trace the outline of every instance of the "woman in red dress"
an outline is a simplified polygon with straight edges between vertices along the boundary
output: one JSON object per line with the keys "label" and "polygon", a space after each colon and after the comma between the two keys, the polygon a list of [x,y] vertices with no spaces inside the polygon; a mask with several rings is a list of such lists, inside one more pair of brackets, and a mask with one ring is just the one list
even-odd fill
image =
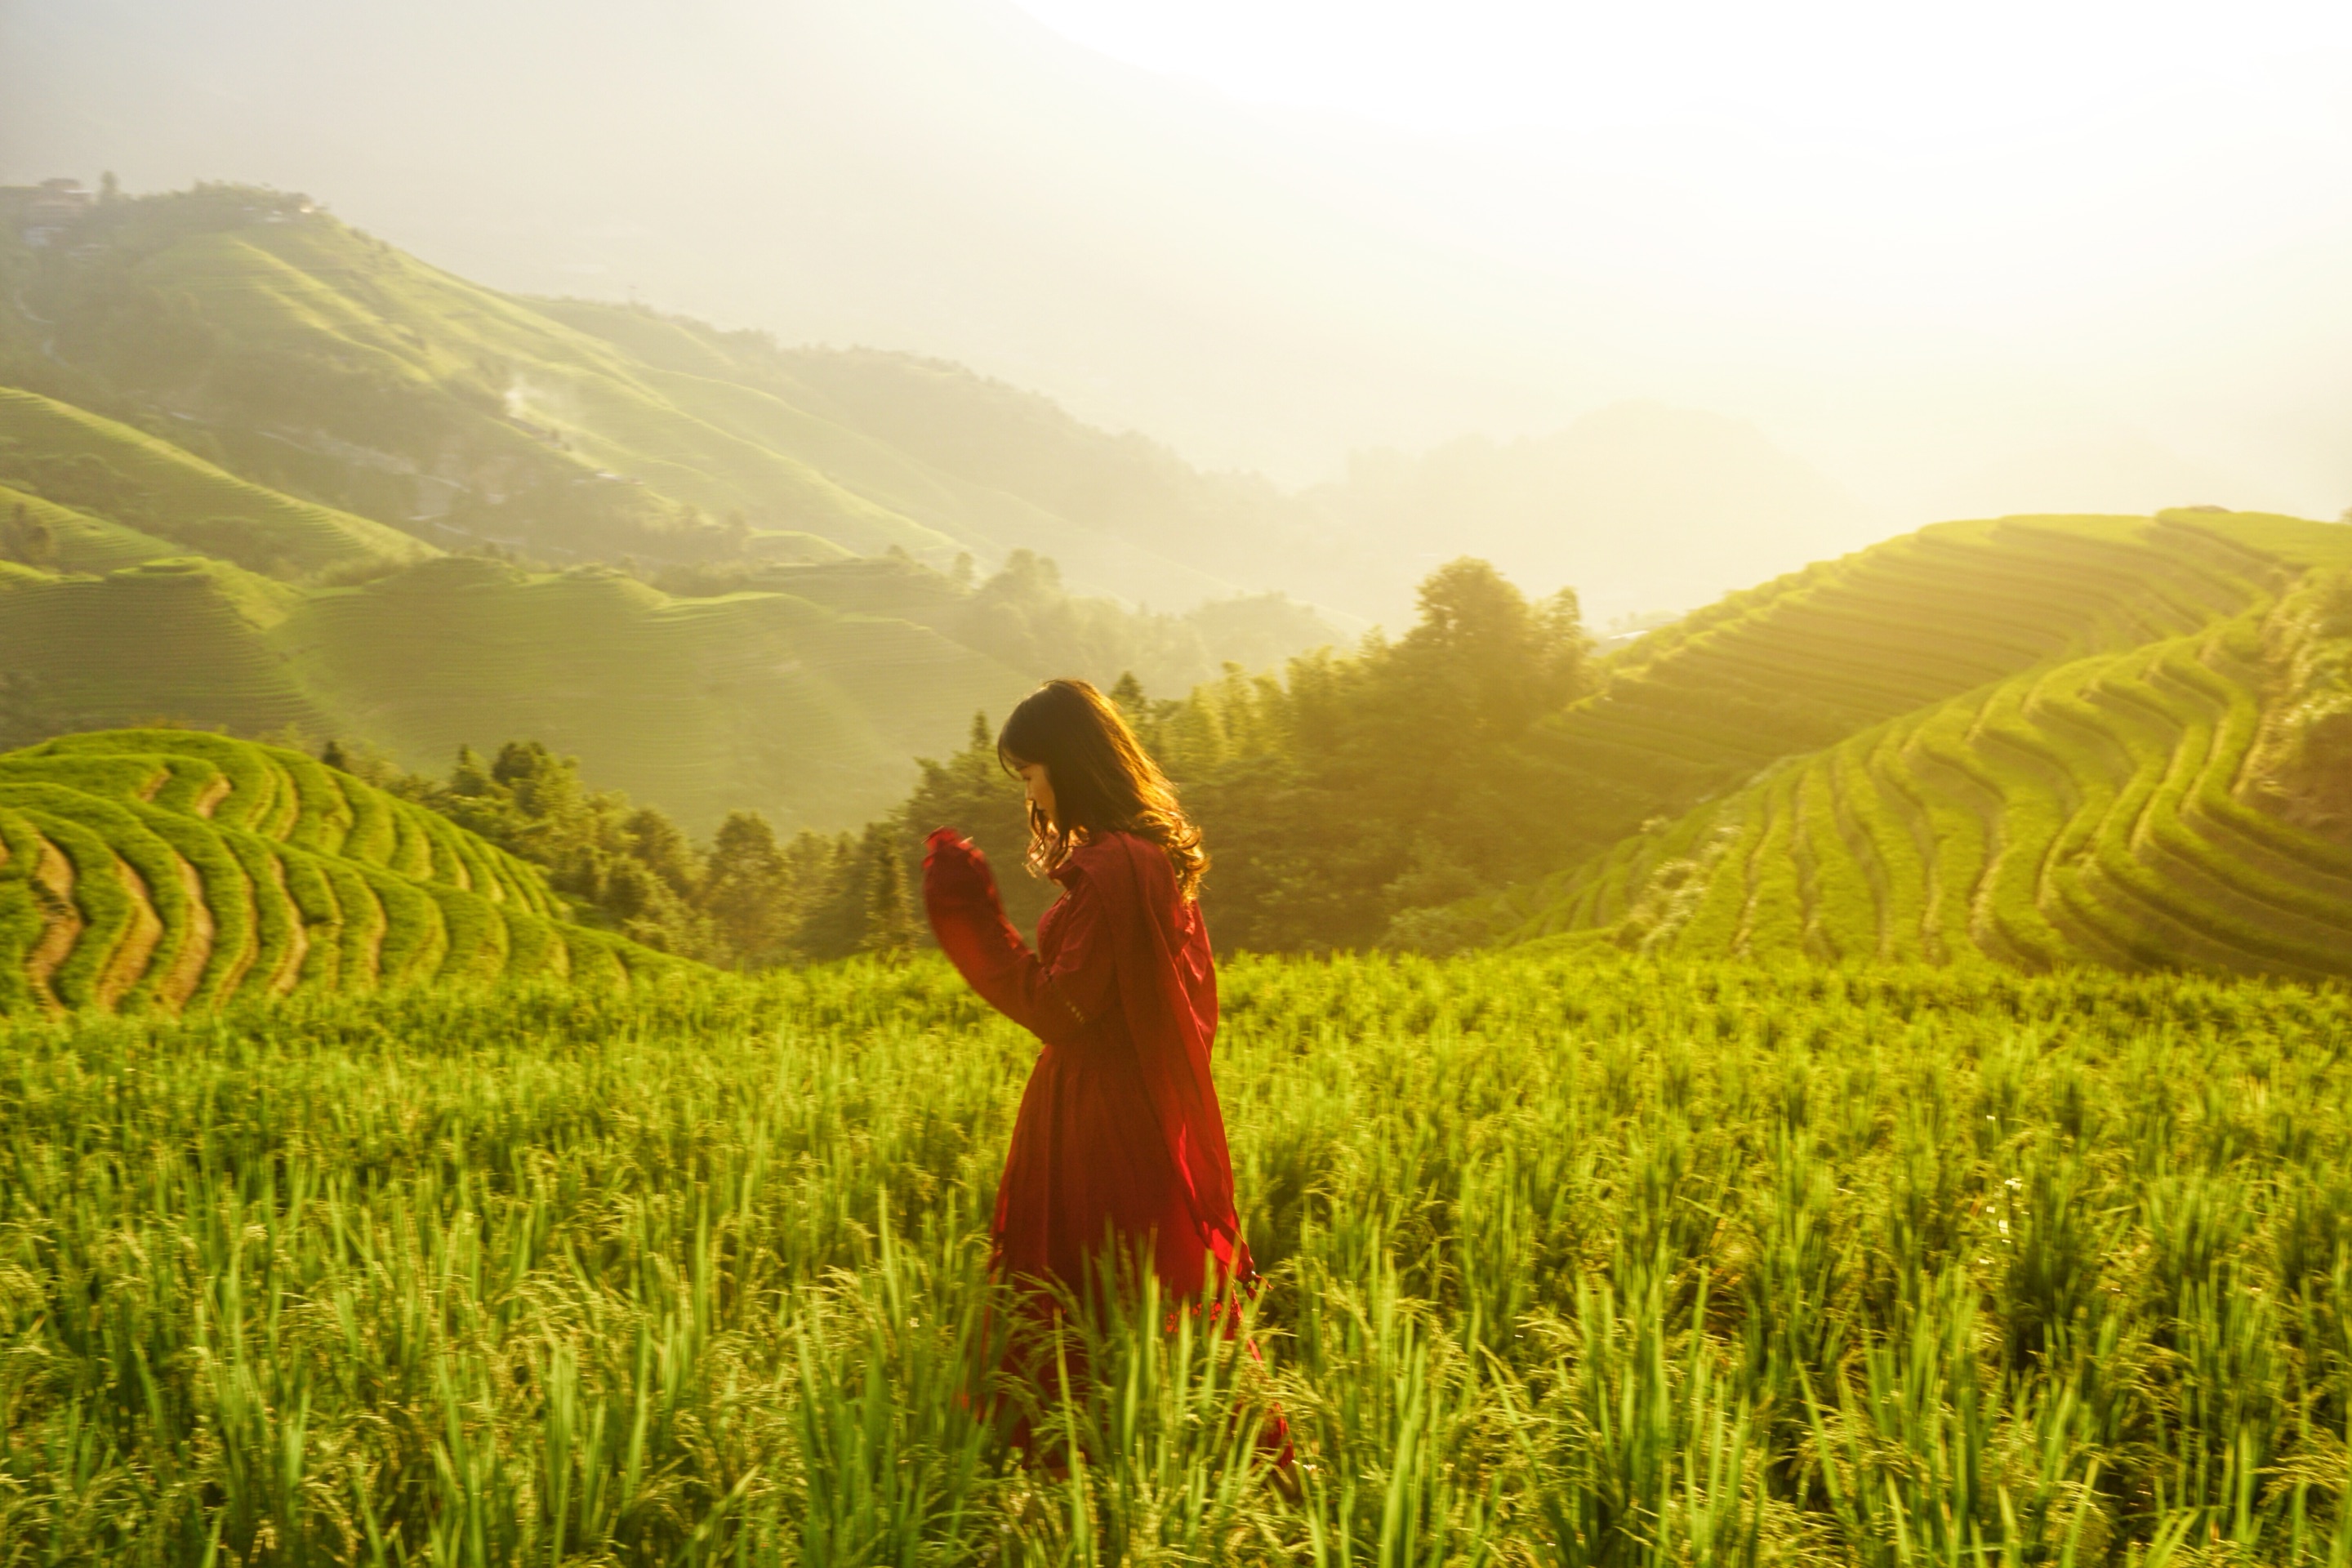
{"label": "woman in red dress", "polygon": [[931,833],[924,863],[924,902],[940,945],[976,992],[1045,1043],[1023,1098],[998,1191],[992,1231],[995,1271],[1045,1297],[1055,1289],[1083,1297],[1121,1253],[1146,1254],[1169,1297],[1219,1305],[1256,1279],[1236,1217],[1229,1152],[1209,1061],[1219,1013],[1210,942],[1195,894],[1208,862],[1201,837],[1115,707],[1086,681],[1054,680],[1015,708],[999,736],[999,759],[1026,784],[1031,869],[1061,883],[1063,893],[1040,920],[1034,953],[1006,918],[985,858],[950,828]]}

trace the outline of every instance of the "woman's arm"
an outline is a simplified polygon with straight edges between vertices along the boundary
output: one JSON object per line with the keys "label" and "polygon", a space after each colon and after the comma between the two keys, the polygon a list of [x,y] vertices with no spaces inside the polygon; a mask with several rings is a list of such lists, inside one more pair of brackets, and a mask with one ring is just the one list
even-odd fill
{"label": "woman's arm", "polygon": [[1051,1045],[1067,1043],[1108,1007],[1115,992],[1115,973],[1110,949],[1101,937],[1098,905],[1085,878],[1076,878],[1067,894],[1056,961],[1050,968],[1033,953],[1005,914],[992,872],[982,852],[950,829],[940,828],[929,836],[923,865],[926,912],[943,950],[981,997]]}

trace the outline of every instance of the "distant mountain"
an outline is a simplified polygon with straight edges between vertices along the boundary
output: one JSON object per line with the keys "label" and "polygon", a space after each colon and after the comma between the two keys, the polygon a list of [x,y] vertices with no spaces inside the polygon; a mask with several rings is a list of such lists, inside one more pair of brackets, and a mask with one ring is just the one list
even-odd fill
{"label": "distant mountain", "polygon": [[[1259,475],[1203,473],[1139,433],[1111,434],[1082,423],[1051,400],[942,361],[867,349],[781,348],[759,332],[730,332],[648,311],[576,300],[533,300],[535,310],[631,353],[684,402],[777,434],[844,485],[954,533],[956,544],[995,560],[1012,544],[1052,557],[1071,584],[1170,609],[1237,589],[1287,592],[1352,613],[1393,593],[1411,569],[1397,552],[1343,548],[1341,533]],[[776,414],[784,406],[798,412],[791,428]],[[983,532],[954,532],[961,516]],[[750,387],[754,396],[718,392],[719,387]]]}
{"label": "distant mountain", "polygon": [[[10,179],[114,168],[145,187],[233,174],[316,193],[436,262],[510,291],[618,295],[630,287],[706,317],[771,327],[796,341],[883,344],[938,353],[1066,396],[1095,422],[1147,428],[1224,464],[1281,462],[1311,442],[1317,468],[1352,442],[1527,416],[1528,404],[1562,407],[1556,341],[1524,357],[1521,384],[1496,391],[1492,353],[1430,367],[1432,270],[1462,300],[1462,267],[1443,244],[1404,247],[1349,184],[1361,161],[1323,159],[1314,140],[1069,43],[1003,0],[708,0],[683,9],[635,0],[583,0],[561,12],[420,0],[398,7],[324,12],[294,0],[225,0],[201,13],[118,0],[33,0],[0,8],[0,143]],[[1529,279],[1475,297],[1484,338],[1524,340]],[[1394,276],[1367,276],[1366,258],[1395,265]]]}
{"label": "distant mountain", "polygon": [[1366,456],[1345,481],[1297,496],[1257,476],[1203,474],[1149,438],[1088,427],[1050,401],[940,361],[864,350],[795,349],[628,306],[501,295],[458,279],[348,227],[297,195],[216,185],[170,195],[90,204],[59,220],[53,244],[23,245],[36,194],[0,192],[0,378],[158,432],[238,476],[451,547],[494,542],[558,563],[588,559],[816,561],[897,549],[943,570],[966,552],[990,569],[1021,548],[1054,558],[1071,587],[1172,609],[1242,590],[1284,590],[1362,620],[1408,618],[1412,586],[1440,555],[1483,553],[1540,592],[1570,584],[1608,612],[1676,607],[1865,542],[1853,500],[1745,423],[1645,404],[1602,410],[1547,438],[1459,441],[1422,457]]}
{"label": "distant mountain", "polygon": [[16,243],[32,193],[0,202],[10,289],[0,303],[5,379],[104,412],[166,416],[172,438],[239,475],[450,546],[493,541],[557,562],[631,555],[667,561],[831,559],[897,549],[942,569],[966,552],[991,569],[1021,547],[1055,558],[1074,586],[1179,607],[1235,590],[1152,520],[1176,505],[1195,521],[1214,513],[1226,537],[1255,536],[1276,563],[1281,544],[1221,503],[1227,492],[1147,444],[1088,430],[1031,398],[1022,430],[981,421],[995,437],[1045,433],[1045,450],[975,455],[966,410],[1001,405],[1005,392],[952,368],[867,357],[854,367],[620,307],[516,300],[467,284],[350,228],[296,196],[226,186],[91,205],[40,247]]}

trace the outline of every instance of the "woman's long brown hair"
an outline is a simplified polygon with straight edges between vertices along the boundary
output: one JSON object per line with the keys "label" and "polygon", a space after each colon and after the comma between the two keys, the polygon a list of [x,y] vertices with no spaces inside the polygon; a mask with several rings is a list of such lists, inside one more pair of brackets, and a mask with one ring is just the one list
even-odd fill
{"label": "woman's long brown hair", "polygon": [[1033,805],[1028,812],[1032,840],[1027,858],[1033,871],[1044,876],[1058,867],[1078,844],[1105,834],[1124,831],[1157,844],[1168,857],[1182,897],[1193,898],[1210,862],[1200,830],[1183,815],[1172,786],[1142,747],[1117,707],[1085,680],[1057,679],[1047,681],[1013,709],[997,738],[1000,763],[1012,773],[1023,763],[1045,765],[1055,798],[1056,824]]}

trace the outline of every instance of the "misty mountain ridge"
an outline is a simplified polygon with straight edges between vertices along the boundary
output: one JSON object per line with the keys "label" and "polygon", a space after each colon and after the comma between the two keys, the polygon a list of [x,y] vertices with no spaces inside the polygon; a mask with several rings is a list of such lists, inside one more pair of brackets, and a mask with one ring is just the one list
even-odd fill
{"label": "misty mountain ridge", "polygon": [[814,562],[898,551],[944,572],[965,553],[992,571],[1021,548],[1053,558],[1071,589],[1170,610],[1239,594],[1288,593],[1330,610],[1332,634],[1410,619],[1412,587],[1434,563],[1426,543],[1495,559],[1538,593],[1571,584],[1605,613],[1675,609],[1867,542],[1861,509],[1828,479],[1736,419],[1644,404],[1601,410],[1548,437],[1497,443],[1471,437],[1418,458],[1368,454],[1339,482],[1293,492],[1258,475],[1203,472],[1149,437],[1094,428],[1048,399],[943,360],[868,349],[793,348],[631,304],[508,296],[477,287],[349,227],[302,197],[238,187],[213,188],[89,207],[53,245],[8,251],[12,292],[0,305],[0,378],[139,423],[254,481],[453,547],[494,543],[550,561]]}
{"label": "misty mountain ridge", "polygon": [[[1864,500],[1882,535],[1931,517],[1994,515],[2052,504],[2004,462],[2079,439],[2086,421],[2129,431],[2221,481],[2189,495],[2138,467],[2081,468],[2068,504],[2123,512],[2200,500],[2332,515],[2352,493],[2336,432],[2352,412],[2336,375],[2352,316],[2306,280],[2339,274],[2345,229],[2312,207],[2313,192],[2342,192],[2340,139],[2307,138],[2263,161],[2200,160],[2150,208],[2099,184],[2102,155],[2178,138],[2226,142],[2259,114],[2132,120],[2084,141],[1863,177],[1832,154],[1712,121],[1582,136],[1504,132],[1432,136],[1249,103],[1089,51],[1003,0],[846,0],[658,7],[641,0],[324,11],[289,0],[228,0],[199,12],[131,0],[32,0],[0,10],[0,135],[13,178],[112,166],[143,189],[227,175],[326,193],[341,211],[443,266],[514,294],[633,296],[801,342],[878,344],[942,356],[1048,394],[1090,426],[1144,428],[1197,462],[1314,483],[1360,446],[1423,449],[1464,430],[1536,433],[1632,395],[1759,420]],[[2046,187],[2057,172],[2081,174],[2077,197],[1976,211],[1984,192]]]}

